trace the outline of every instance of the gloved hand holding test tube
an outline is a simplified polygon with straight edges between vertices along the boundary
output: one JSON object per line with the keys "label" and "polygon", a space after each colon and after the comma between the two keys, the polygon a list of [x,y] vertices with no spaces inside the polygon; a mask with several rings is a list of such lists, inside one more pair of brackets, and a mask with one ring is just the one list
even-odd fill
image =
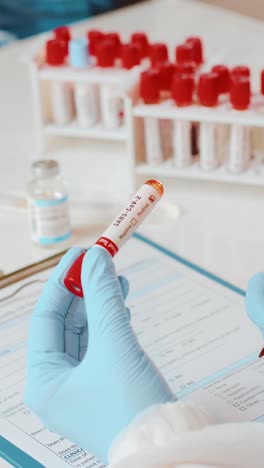
{"label": "gloved hand holding test tube", "polygon": [[[95,245],[100,246],[109,252],[112,257],[117,253],[122,246],[131,236],[153,209],[164,193],[163,185],[158,180],[149,180],[144,183],[124,209],[114,220],[112,223],[95,243]],[[86,252],[83,252],[72,265],[64,279],[64,284],[68,290],[77,296],[83,297],[83,292],[81,282],[81,271],[83,258]]]}

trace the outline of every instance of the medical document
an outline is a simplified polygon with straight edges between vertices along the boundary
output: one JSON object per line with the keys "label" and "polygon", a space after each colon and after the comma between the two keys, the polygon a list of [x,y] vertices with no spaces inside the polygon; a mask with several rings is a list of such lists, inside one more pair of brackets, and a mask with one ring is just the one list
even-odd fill
{"label": "medical document", "polygon": [[[189,399],[205,407],[218,422],[231,421],[264,421],[264,359],[258,359],[258,352],[262,345],[260,334],[247,318],[243,296],[169,256],[139,239],[132,238],[122,249],[115,260],[118,272],[126,276],[130,283],[130,291],[127,301],[131,311],[132,323],[139,340],[165,377],[178,398]],[[90,468],[103,466],[100,462],[75,444],[47,430],[22,402],[26,375],[26,351],[29,320],[36,301],[51,270],[46,270],[0,291],[0,435],[35,459],[37,466],[65,468],[69,466]],[[15,295],[10,295],[24,285]]]}

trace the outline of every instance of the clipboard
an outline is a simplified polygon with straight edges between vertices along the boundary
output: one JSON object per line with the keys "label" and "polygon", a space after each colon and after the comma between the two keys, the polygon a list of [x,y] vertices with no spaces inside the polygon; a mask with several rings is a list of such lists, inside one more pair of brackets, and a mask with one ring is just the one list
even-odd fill
{"label": "clipboard", "polygon": [[[155,249],[179,263],[205,277],[206,277],[239,295],[244,296],[245,292],[241,289],[193,263],[146,237],[136,232],[132,237]],[[17,468],[40,468],[44,466],[30,455],[14,445],[13,443],[1,436],[0,437],[0,456]],[[21,279],[28,278],[35,273],[43,271],[57,264],[57,263],[66,251],[59,252],[60,253],[46,259],[28,266],[8,275],[0,280],[0,289],[2,289],[6,286],[14,284]]]}

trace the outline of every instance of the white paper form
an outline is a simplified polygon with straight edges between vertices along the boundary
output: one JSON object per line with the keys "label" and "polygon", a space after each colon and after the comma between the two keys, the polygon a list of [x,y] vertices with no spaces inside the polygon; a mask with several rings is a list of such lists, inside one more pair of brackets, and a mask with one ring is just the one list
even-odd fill
{"label": "white paper form", "polygon": [[[173,390],[179,398],[189,398],[202,404],[221,421],[246,421],[260,419],[264,416],[264,360],[257,359],[257,353],[262,344],[259,333],[246,317],[243,297],[169,257],[139,240],[131,239],[121,250],[116,259],[118,271],[126,276],[130,282],[130,293],[126,304],[131,308],[132,322],[141,343],[164,375]],[[46,430],[36,417],[32,415],[23,402],[23,394],[25,379],[25,360],[28,324],[33,307],[42,288],[43,283],[33,283],[12,298],[0,303],[0,434],[45,466],[59,468],[68,466],[88,468],[102,466],[96,460],[74,444]],[[7,295],[24,282],[11,286],[0,291],[0,299]],[[49,276],[49,270],[30,278],[44,281]]]}

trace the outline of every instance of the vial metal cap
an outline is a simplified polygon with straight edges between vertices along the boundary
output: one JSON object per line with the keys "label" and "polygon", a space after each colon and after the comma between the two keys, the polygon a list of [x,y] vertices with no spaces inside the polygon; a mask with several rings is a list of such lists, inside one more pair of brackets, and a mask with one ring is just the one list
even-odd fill
{"label": "vial metal cap", "polygon": [[44,178],[53,177],[59,174],[60,168],[59,169],[59,165],[58,161],[45,159],[46,160],[41,160],[35,161],[32,165],[32,173],[34,177],[39,178]]}

